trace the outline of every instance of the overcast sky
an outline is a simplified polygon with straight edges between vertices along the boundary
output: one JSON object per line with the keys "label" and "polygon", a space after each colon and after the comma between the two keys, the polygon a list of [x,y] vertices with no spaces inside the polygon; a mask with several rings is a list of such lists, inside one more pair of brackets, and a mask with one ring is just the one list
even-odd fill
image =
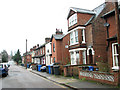
{"label": "overcast sky", "polygon": [[75,7],[92,10],[93,9],[104,2],[106,0],[0,0],[0,43],[0,53],[4,48],[10,54],[11,51],[13,51],[13,53],[19,49],[20,49],[20,52],[23,53],[25,52],[25,43],[27,38],[28,40],[28,50],[34,46],[35,45],[39,44],[43,44],[45,41],[45,37],[51,37],[51,35],[55,33],[56,29],[57,28],[62,29],[64,33],[67,32],[67,19],[68,11],[70,7]]}

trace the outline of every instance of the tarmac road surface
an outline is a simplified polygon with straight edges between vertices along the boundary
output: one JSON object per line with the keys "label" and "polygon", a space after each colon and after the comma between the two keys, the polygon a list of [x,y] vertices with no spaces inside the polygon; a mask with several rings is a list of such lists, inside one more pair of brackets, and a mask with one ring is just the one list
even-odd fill
{"label": "tarmac road surface", "polygon": [[9,71],[9,75],[7,77],[1,78],[0,79],[0,87],[3,88],[65,88],[64,86],[57,84],[41,77],[35,74],[34,74],[27,70],[19,66],[13,65],[11,67],[10,65]]}

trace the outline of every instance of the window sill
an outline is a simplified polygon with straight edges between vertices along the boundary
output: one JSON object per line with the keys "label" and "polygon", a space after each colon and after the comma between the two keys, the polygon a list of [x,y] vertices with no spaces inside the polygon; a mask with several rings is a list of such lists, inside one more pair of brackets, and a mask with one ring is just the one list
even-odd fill
{"label": "window sill", "polygon": [[119,66],[114,66],[113,68],[112,66],[112,70],[119,70]]}
{"label": "window sill", "polygon": [[76,64],[70,64],[73,65],[78,65]]}
{"label": "window sill", "polygon": [[82,41],[82,44],[86,44],[87,43]]}
{"label": "window sill", "polygon": [[68,46],[72,46],[78,44],[79,44],[79,42],[75,43],[73,43]]}

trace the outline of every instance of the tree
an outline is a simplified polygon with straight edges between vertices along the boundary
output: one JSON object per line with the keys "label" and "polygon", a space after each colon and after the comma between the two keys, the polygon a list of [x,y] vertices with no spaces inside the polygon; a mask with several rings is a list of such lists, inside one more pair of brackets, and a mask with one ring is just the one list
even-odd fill
{"label": "tree", "polygon": [[4,50],[1,52],[2,56],[2,62],[8,62],[8,54],[6,50]]}
{"label": "tree", "polygon": [[18,48],[17,52],[12,58],[16,63],[17,61],[17,64],[21,63],[22,61],[21,55],[19,50]]}

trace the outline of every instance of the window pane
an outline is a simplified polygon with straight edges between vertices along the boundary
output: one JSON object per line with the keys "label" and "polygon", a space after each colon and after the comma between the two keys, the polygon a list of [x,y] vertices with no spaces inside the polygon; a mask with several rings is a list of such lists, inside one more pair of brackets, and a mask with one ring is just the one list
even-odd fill
{"label": "window pane", "polygon": [[72,45],[73,41],[73,32],[71,32],[70,37],[70,42]]}
{"label": "window pane", "polygon": [[71,52],[71,64],[72,64],[76,63],[74,61],[74,54],[75,53]]}
{"label": "window pane", "polygon": [[53,52],[55,52],[55,44],[53,42]]}
{"label": "window pane", "polygon": [[85,30],[84,29],[80,32],[82,32],[82,42],[86,43],[85,42]]}
{"label": "window pane", "polygon": [[79,52],[80,51],[76,52],[76,63],[79,64]]}
{"label": "window pane", "polygon": [[86,51],[83,51],[82,56],[83,54],[83,64],[86,64]]}
{"label": "window pane", "polygon": [[78,30],[76,30],[75,33],[75,42],[78,42]]}
{"label": "window pane", "polygon": [[118,66],[118,56],[114,56],[115,61],[114,59],[115,63],[115,66]]}
{"label": "window pane", "polygon": [[55,56],[54,58],[54,64],[55,62]]}
{"label": "window pane", "polygon": [[117,43],[113,43],[112,46],[113,58],[113,67],[116,66],[118,66],[118,44]]}

